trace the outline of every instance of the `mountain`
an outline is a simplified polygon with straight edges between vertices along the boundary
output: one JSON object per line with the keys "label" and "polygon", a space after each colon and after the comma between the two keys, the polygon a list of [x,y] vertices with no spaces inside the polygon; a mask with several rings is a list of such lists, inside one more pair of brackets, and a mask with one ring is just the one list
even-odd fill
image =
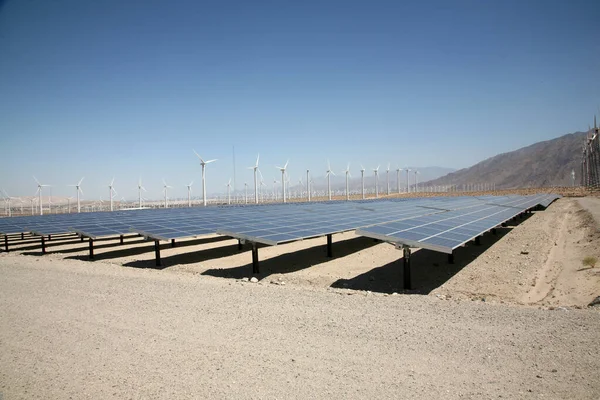
{"label": "mountain", "polygon": [[439,178],[425,182],[425,186],[448,185],[461,185],[482,183],[495,184],[497,189],[505,189],[529,187],[568,186],[572,185],[571,171],[574,170],[576,175],[576,184],[580,179],[582,148],[586,133],[582,132],[576,132],[550,140],[536,143],[511,152],[503,153],[487,159],[470,167],[453,172]]}

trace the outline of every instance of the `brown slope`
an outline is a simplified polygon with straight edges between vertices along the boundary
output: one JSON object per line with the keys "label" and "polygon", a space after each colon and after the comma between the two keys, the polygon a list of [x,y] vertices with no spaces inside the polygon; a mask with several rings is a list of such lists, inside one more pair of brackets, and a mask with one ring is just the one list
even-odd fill
{"label": "brown slope", "polygon": [[580,175],[582,147],[586,134],[582,132],[576,132],[554,139],[537,143],[514,151],[496,155],[468,168],[462,169],[439,178],[425,183],[425,186],[444,185],[458,185],[484,183],[495,184],[497,189],[528,187],[571,186],[571,172],[574,168],[576,175],[576,185],[580,180]]}

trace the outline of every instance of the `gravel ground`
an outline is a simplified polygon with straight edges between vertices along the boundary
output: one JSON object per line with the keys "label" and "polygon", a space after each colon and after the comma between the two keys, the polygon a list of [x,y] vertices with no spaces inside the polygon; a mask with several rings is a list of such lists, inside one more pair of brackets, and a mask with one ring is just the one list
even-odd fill
{"label": "gravel ground", "polygon": [[361,294],[353,291],[316,289],[213,279],[190,274],[168,274],[161,271],[129,269],[98,263],[86,265],[78,261],[47,262],[39,258],[14,255],[0,257],[0,383],[4,399],[31,398],[325,398],[499,398],[597,398],[600,393],[600,340],[600,313],[592,310],[543,310],[478,302],[443,301],[431,296]]}
{"label": "gravel ground", "polygon": [[[334,260],[325,258],[322,238],[261,250],[261,279],[257,284],[240,280],[249,272],[249,252],[236,252],[236,241],[211,239],[184,243],[173,249],[164,247],[166,269],[153,269],[149,245],[136,238],[115,250],[113,243],[99,241],[98,262],[85,262],[86,243],[52,238],[49,249],[53,254],[42,257],[31,243],[13,246],[17,251],[0,254],[0,390],[3,400],[39,398],[128,398],[132,399],[215,398],[429,398],[600,399],[600,311],[596,308],[580,308],[598,288],[595,268],[581,270],[581,255],[598,254],[597,227],[575,199],[565,199],[494,236],[485,236],[481,246],[468,246],[457,252],[457,264],[449,266],[439,254],[416,250],[413,262],[416,291],[392,296],[400,281],[399,252],[391,246],[347,235],[335,235]],[[580,203],[592,213],[600,208],[600,199]]]}

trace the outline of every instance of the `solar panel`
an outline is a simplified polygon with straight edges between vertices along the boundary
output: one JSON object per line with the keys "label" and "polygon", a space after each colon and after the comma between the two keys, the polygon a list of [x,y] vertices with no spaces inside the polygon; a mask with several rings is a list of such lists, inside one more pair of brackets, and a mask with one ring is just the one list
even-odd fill
{"label": "solar panel", "polygon": [[445,212],[398,222],[392,222],[359,229],[356,234],[399,244],[430,249],[436,251],[451,254],[453,250],[485,232],[509,220],[529,208],[530,199],[521,200],[522,207],[493,205],[482,205],[465,209]]}

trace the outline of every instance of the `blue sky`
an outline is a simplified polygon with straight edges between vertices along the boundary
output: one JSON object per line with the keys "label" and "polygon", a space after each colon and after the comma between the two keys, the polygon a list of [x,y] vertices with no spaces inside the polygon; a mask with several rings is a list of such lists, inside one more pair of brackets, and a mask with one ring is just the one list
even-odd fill
{"label": "blue sky", "polygon": [[150,198],[159,198],[163,177],[174,187],[172,196],[185,196],[187,183],[194,179],[196,194],[200,195],[200,168],[191,148],[207,158],[219,158],[207,171],[208,192],[224,191],[228,179],[233,176],[232,146],[236,153],[238,190],[253,177],[248,168],[261,153],[261,169],[267,182],[279,175],[275,167],[290,159],[290,175],[295,182],[308,167],[318,176],[324,176],[328,157],[335,172],[343,170],[349,161],[356,177],[361,163],[370,168],[378,164],[464,168],[495,154],[586,128],[600,104],[600,2],[596,1],[336,1],[164,1],[0,0],[0,186],[13,196],[31,195],[36,191],[32,175],[53,186],[53,195],[73,195],[67,185],[86,176],[83,186],[87,200],[106,196],[112,176],[119,194],[133,200],[140,175]]}

